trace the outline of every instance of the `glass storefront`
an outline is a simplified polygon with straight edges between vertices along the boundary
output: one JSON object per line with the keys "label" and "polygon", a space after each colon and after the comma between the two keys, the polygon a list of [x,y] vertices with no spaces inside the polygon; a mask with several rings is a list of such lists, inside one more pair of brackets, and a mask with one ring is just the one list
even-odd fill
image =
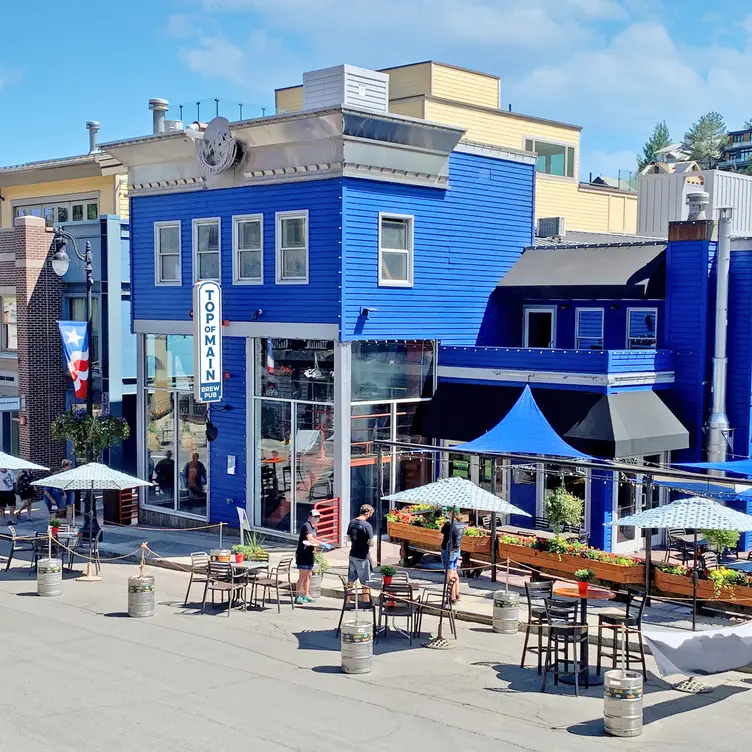
{"label": "glass storefront", "polygon": [[209,481],[209,448],[206,436],[206,405],[195,402],[193,394],[193,337],[178,335],[147,335],[145,339],[146,367],[146,477],[156,485],[146,490],[145,504],[167,511],[206,518]]}
{"label": "glass storefront", "polygon": [[435,348],[433,342],[352,342],[352,402],[367,402],[430,398],[434,391],[435,373]]}
{"label": "glass storefront", "polygon": [[255,342],[254,433],[256,438],[255,485],[255,523],[261,527],[291,534],[300,529],[314,503],[334,497],[334,343],[330,341],[261,338]]}

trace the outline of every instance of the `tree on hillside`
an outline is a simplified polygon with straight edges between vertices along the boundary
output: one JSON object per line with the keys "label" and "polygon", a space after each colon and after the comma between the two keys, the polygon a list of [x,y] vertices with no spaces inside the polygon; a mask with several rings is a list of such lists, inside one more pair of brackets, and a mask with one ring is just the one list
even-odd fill
{"label": "tree on hillside", "polygon": [[721,158],[721,153],[728,140],[726,126],[723,116],[717,112],[710,112],[700,117],[684,135],[684,146],[689,151],[690,157],[696,161],[705,169],[713,169]]}
{"label": "tree on hillside", "polygon": [[643,147],[642,154],[638,159],[638,170],[641,171],[649,164],[655,161],[656,152],[661,149],[671,144],[669,130],[665,121],[657,123],[652,134]]}
{"label": "tree on hillside", "polygon": [[743,126],[743,129],[752,129],[752,119],[747,119],[749,120],[746,120]]}

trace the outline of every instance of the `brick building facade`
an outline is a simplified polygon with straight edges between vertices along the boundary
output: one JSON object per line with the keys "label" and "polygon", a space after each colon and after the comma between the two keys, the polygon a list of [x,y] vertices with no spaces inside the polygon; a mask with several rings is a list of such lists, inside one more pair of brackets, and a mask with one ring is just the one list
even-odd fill
{"label": "brick building facade", "polygon": [[65,397],[67,385],[64,374],[57,322],[63,316],[62,301],[63,283],[53,272],[49,260],[52,232],[38,216],[17,217],[13,228],[0,229],[0,296],[16,299],[16,357],[9,351],[2,352],[0,371],[17,371],[17,395],[20,399],[18,417],[18,451],[22,457],[52,468],[58,467],[65,454],[65,444],[53,441],[50,435],[50,424],[55,417],[65,411]]}

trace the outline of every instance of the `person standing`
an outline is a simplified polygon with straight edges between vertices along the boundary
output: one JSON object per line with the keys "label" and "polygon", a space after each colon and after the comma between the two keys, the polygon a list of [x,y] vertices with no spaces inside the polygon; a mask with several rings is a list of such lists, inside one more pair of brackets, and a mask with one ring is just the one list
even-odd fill
{"label": "person standing", "polygon": [[[75,503],[75,490],[65,491],[62,489],[50,487],[44,487],[44,499],[51,516],[53,512],[53,504],[60,516],[65,511],[66,521],[69,525],[73,525],[74,521]],[[72,465],[71,461],[67,459],[63,459],[61,463],[61,472],[65,472],[72,469]]]}
{"label": "person standing", "polygon": [[161,493],[168,498],[172,498],[174,491],[174,483],[175,463],[173,459],[173,454],[171,450],[167,450],[164,457],[158,461],[153,471],[153,477]]}
{"label": "person standing", "polygon": [[296,589],[297,596],[294,603],[300,605],[313,602],[310,592],[310,581],[315,562],[314,557],[314,550],[318,545],[324,550],[328,550],[332,547],[316,538],[316,534],[320,513],[317,509],[313,509],[309,514],[308,518],[300,530],[298,544],[296,551],[296,563],[299,573]]}
{"label": "person standing", "polygon": [[464,535],[464,527],[457,518],[460,509],[455,508],[454,513],[444,524],[441,530],[442,536],[441,557],[444,570],[448,572],[448,577],[447,581],[450,585],[450,597],[453,603],[460,600],[458,563],[460,556],[461,543]]}
{"label": "person standing", "polygon": [[370,590],[368,586],[372,573],[372,564],[370,556],[370,549],[375,543],[373,527],[368,520],[373,516],[374,510],[372,506],[365,504],[359,508],[359,515],[350,522],[347,530],[347,534],[351,541],[351,548],[349,556],[348,583],[348,588],[352,589],[358,580],[362,586],[364,603],[370,603]]}
{"label": "person standing", "polygon": [[191,460],[184,466],[183,473],[185,483],[190,495],[195,498],[206,498],[207,470],[203,463],[200,461],[198,453],[193,453]]}
{"label": "person standing", "polygon": [[[16,513],[16,504],[15,481],[12,472],[6,468],[0,468],[0,507],[3,511],[3,524],[13,524],[13,517]],[[10,523],[6,523],[6,511],[10,508]]]}
{"label": "person standing", "polygon": [[32,521],[31,515],[33,502],[36,498],[36,489],[31,484],[33,477],[32,473],[28,470],[21,470],[17,477],[15,491],[20,501],[20,506],[17,513],[19,524],[21,520],[21,513],[25,510],[28,512],[27,521]]}

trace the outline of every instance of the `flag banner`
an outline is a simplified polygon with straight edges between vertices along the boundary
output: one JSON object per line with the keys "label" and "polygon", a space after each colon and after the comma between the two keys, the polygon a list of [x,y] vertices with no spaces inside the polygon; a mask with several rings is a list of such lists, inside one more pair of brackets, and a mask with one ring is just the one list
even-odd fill
{"label": "flag banner", "polygon": [[89,380],[89,340],[86,322],[66,321],[58,321],[59,330],[61,335],[66,364],[74,385],[75,395],[78,399],[86,398]]}

